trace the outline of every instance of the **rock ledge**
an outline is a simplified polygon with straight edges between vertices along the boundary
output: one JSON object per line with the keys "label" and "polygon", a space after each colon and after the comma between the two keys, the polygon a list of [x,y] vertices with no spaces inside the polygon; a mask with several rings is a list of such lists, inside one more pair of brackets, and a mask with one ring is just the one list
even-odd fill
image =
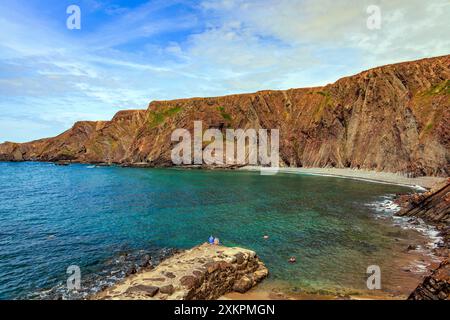
{"label": "rock ledge", "polygon": [[234,291],[244,293],[253,287],[268,275],[268,271],[264,264],[259,259],[254,251],[235,247],[231,248],[222,246],[210,245],[206,243],[173,256],[165,260],[154,269],[143,271],[127,278],[122,282],[90,298],[93,299],[123,299],[190,300],[203,300],[216,299],[227,293]]}

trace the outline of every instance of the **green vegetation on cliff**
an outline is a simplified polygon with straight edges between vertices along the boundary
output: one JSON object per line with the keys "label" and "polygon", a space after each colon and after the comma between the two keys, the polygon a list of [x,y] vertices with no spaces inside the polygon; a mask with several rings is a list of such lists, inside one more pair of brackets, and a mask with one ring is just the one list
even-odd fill
{"label": "green vegetation on cliff", "polygon": [[430,96],[437,95],[449,95],[450,93],[450,80],[446,80],[442,82],[433,86],[424,93],[424,95]]}
{"label": "green vegetation on cliff", "polygon": [[231,122],[232,120],[232,118],[230,114],[226,112],[224,107],[218,107],[218,111],[221,113],[221,117],[222,116],[224,120]]}
{"label": "green vegetation on cliff", "polygon": [[154,110],[150,111],[148,119],[149,127],[150,129],[156,127],[165,122],[165,120],[169,117],[173,116],[181,111],[183,109],[180,107],[174,107],[167,110],[160,111],[156,111]]}

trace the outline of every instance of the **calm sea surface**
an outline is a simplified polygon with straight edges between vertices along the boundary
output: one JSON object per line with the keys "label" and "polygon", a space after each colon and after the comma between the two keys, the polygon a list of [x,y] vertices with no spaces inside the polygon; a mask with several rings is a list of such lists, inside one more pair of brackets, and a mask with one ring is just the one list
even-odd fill
{"label": "calm sea surface", "polygon": [[[158,252],[164,248],[189,248],[207,240],[211,234],[220,238],[225,245],[246,247],[255,250],[271,271],[268,282],[283,283],[292,290],[324,290],[344,288],[363,289],[366,284],[366,270],[369,265],[377,264],[385,271],[383,280],[387,283],[396,281],[395,260],[404,249],[399,243],[418,238],[417,233],[394,226],[389,219],[380,219],[371,204],[375,204],[398,192],[411,191],[403,187],[337,178],[287,174],[263,177],[256,172],[161,169],[141,169],[110,167],[96,167],[85,165],[58,166],[48,163],[0,163],[0,299],[22,298],[65,282],[67,266],[80,265],[83,278],[104,273],[106,263],[128,252]],[[296,265],[286,262],[292,255],[298,259]]]}

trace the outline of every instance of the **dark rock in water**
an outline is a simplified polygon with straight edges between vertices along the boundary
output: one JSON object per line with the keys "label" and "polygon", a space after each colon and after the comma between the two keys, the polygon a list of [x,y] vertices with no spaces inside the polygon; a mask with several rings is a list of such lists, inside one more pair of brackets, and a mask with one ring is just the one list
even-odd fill
{"label": "dark rock in water", "polygon": [[132,274],[135,274],[137,272],[137,268],[135,267],[131,267],[126,273],[127,277],[128,276]]}
{"label": "dark rock in water", "polygon": [[445,248],[445,242],[441,240],[441,242],[440,240],[437,244],[436,242],[436,247],[439,248]]}
{"label": "dark rock in water", "polygon": [[149,266],[151,263],[151,259],[150,255],[146,254],[142,259],[140,263],[140,267],[144,268],[145,267]]}
{"label": "dark rock in water", "polygon": [[71,163],[68,161],[58,161],[54,163],[56,164],[54,165],[63,166],[67,166]]}
{"label": "dark rock in water", "polygon": [[142,250],[123,253],[114,258],[104,262],[98,262],[97,271],[91,273],[83,274],[82,283],[82,288],[78,291],[69,291],[66,285],[65,278],[52,288],[44,291],[33,293],[23,298],[30,299],[59,300],[76,300],[85,299],[92,295],[105,290],[123,279],[127,276],[138,272],[145,269],[151,268],[158,264],[164,259],[173,255],[177,250],[164,248],[160,249]]}

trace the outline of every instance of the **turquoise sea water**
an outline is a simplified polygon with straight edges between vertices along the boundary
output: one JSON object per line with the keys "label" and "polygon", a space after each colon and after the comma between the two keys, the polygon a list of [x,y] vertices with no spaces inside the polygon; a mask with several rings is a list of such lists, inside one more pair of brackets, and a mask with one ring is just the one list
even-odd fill
{"label": "turquoise sea water", "polygon": [[[255,250],[271,271],[269,281],[286,283],[293,290],[300,288],[319,290],[342,287],[360,289],[366,285],[366,267],[374,263],[389,271],[400,250],[399,239],[411,239],[414,234],[394,226],[384,219],[376,219],[376,213],[368,204],[383,200],[386,195],[411,190],[403,187],[337,178],[287,174],[272,176],[261,176],[258,172],[161,169],[140,169],[81,165],[59,166],[48,163],[0,163],[0,299],[23,298],[33,292],[53,287],[67,278],[66,270],[69,265],[80,265],[83,276],[100,272],[104,262],[124,252],[143,249],[188,248],[207,240],[211,234],[220,238],[225,245],[246,247]],[[395,272],[387,272],[384,281],[395,281]],[[290,256],[297,256],[297,264],[286,263]]]}

